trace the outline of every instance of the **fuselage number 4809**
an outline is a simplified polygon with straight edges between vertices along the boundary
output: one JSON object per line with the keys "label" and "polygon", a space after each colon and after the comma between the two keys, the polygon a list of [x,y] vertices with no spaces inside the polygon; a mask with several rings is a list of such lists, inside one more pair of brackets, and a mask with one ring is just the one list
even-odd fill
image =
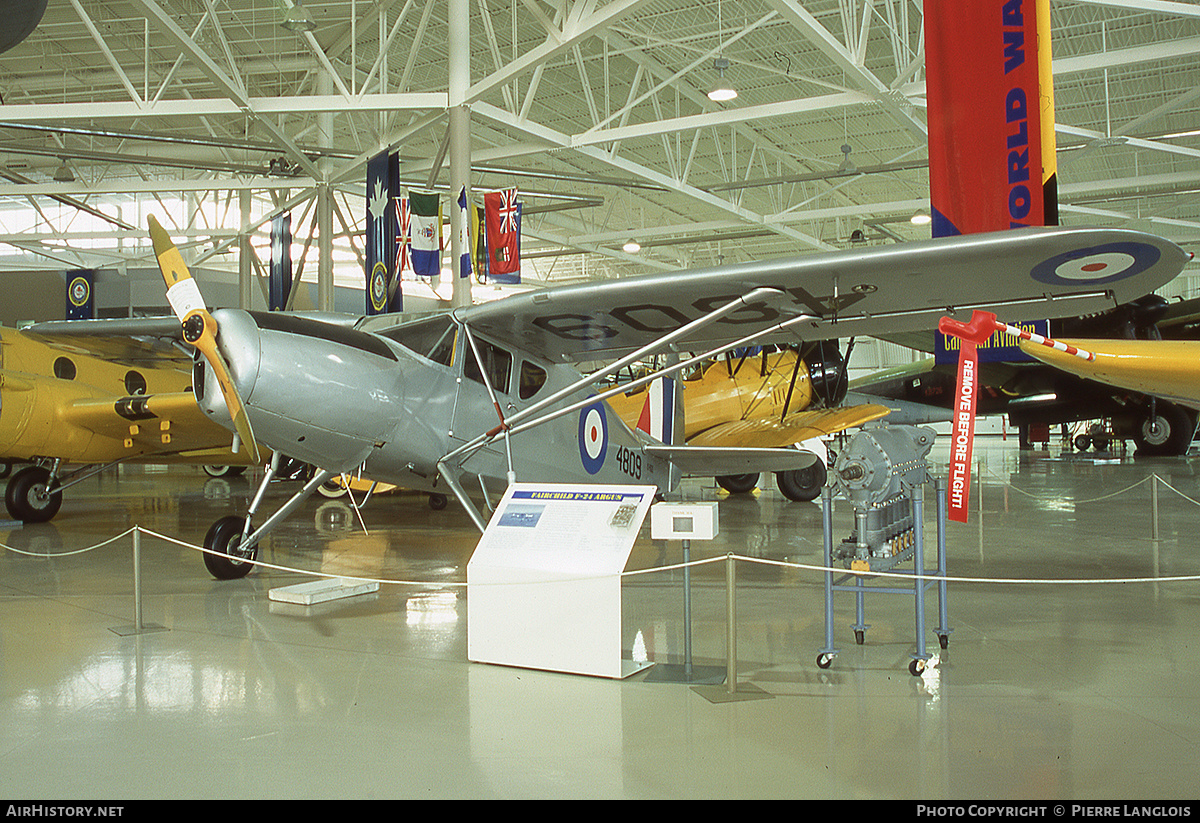
{"label": "fuselage number 4809", "polygon": [[622,471],[626,474],[635,479],[641,479],[642,473],[642,456],[641,452],[622,446],[617,448],[615,455],[616,460]]}

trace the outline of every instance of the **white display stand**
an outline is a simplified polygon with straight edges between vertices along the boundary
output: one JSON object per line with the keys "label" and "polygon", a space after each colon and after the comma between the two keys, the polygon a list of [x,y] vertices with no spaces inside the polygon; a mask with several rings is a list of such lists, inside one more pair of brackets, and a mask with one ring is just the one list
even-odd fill
{"label": "white display stand", "polygon": [[617,678],[627,677],[650,664],[621,659],[621,574],[657,489],[653,486],[626,486],[516,483],[510,486],[496,508],[467,568],[468,602],[468,657],[470,661]]}

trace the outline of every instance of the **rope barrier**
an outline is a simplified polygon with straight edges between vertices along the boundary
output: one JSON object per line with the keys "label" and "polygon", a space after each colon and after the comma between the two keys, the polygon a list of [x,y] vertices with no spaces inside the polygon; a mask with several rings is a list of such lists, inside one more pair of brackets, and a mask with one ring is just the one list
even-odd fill
{"label": "rope barrier", "polygon": [[[997,578],[957,576],[932,574],[925,571],[901,572],[872,571],[866,572],[853,571],[842,567],[773,560],[734,554],[723,555],[681,563],[622,572],[621,577],[634,577],[708,565],[724,561],[729,558],[754,564],[819,573],[832,573],[864,578],[893,578],[906,581],[944,581],[948,583],[1005,585],[1098,585],[1181,582],[1200,582],[1200,575],[1182,575],[1151,577],[1098,578]],[[254,566],[281,572],[321,578],[384,585],[466,588],[466,582],[450,581],[404,580],[332,573],[285,566],[255,559],[245,561]],[[18,554],[42,558],[74,556],[98,549],[137,531],[165,542],[203,553],[225,556],[221,553],[134,525],[126,531],[92,546],[71,552],[40,554],[24,551],[4,544],[0,547]],[[602,579],[606,574],[555,579],[555,583],[583,580]]]}

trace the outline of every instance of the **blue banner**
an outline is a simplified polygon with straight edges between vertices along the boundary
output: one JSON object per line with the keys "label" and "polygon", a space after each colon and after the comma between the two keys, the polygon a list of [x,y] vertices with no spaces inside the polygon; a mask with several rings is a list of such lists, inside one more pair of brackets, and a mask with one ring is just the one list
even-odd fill
{"label": "blue banner", "polygon": [[[997,330],[984,342],[977,345],[978,362],[1037,362],[1033,358],[1020,351],[1017,338]],[[934,355],[936,364],[958,364],[959,360],[960,339],[936,331]],[[1020,329],[1048,337],[1050,336],[1048,320],[1021,321],[1013,325]]]}
{"label": "blue banner", "polygon": [[292,239],[290,213],[279,215],[272,219],[271,228],[271,255],[269,271],[268,298],[268,307],[270,311],[280,311],[286,309],[293,277],[293,271],[291,253]]}
{"label": "blue banner", "polygon": [[65,316],[66,320],[93,319],[95,315],[94,286],[95,270],[74,270],[66,273],[66,279],[67,283]]}

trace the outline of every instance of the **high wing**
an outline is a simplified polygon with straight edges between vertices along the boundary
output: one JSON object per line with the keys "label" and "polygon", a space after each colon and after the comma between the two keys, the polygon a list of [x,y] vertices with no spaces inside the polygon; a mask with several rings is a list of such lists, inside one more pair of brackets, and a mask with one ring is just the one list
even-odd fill
{"label": "high wing", "polygon": [[1094,354],[1096,358],[1090,362],[1066,353],[1024,341],[1020,344],[1023,351],[1047,364],[1072,374],[1122,388],[1174,401],[1200,410],[1200,340],[1140,340],[1076,339],[1059,341]]}
{"label": "high wing", "polygon": [[726,422],[708,429],[688,440],[688,446],[720,446],[732,448],[745,448],[750,447],[769,448],[789,446],[802,441],[832,434],[882,418],[889,414],[889,407],[877,404],[862,404],[830,409],[814,409],[791,413],[782,419],[760,417]]}
{"label": "high wing", "polygon": [[778,291],[763,301],[740,306],[724,317],[673,342],[676,349],[696,351],[738,341],[755,332],[758,343],[821,339],[935,328],[941,315],[986,307],[1003,317],[1057,317],[1102,311],[1147,294],[1177,276],[1191,256],[1173,243],[1154,235],[1119,229],[1036,227],[713,268],[683,273],[667,273],[545,289],[458,310],[456,315],[472,329],[512,341],[524,349],[549,358],[577,361],[600,360],[627,354],[761,287]]}

